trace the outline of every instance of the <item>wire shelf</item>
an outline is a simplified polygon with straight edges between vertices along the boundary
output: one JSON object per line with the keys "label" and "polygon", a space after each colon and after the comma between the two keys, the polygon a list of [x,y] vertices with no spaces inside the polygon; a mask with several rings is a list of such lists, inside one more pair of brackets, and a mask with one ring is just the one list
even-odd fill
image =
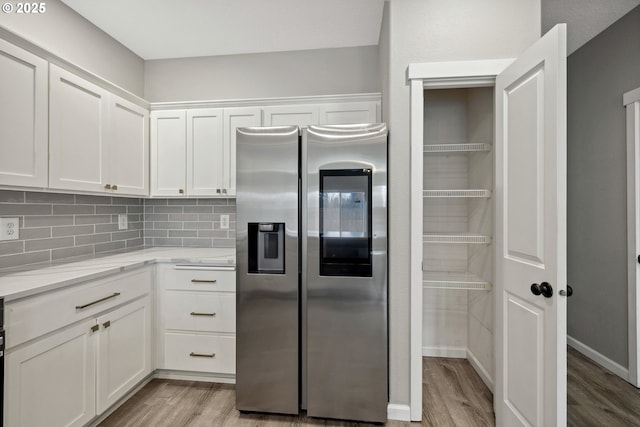
{"label": "wire shelf", "polygon": [[468,234],[441,234],[427,233],[423,235],[423,243],[439,243],[462,244],[491,244],[491,236]]}
{"label": "wire shelf", "polygon": [[487,198],[491,197],[491,191],[486,189],[466,189],[462,190],[423,190],[423,197],[428,198]]}
{"label": "wire shelf", "polygon": [[491,144],[485,143],[463,143],[461,144],[428,144],[424,145],[424,152],[436,153],[457,152],[476,152],[491,151]]}
{"label": "wire shelf", "polygon": [[464,272],[423,272],[423,287],[431,289],[444,289],[467,290],[491,290],[493,284],[472,273]]}

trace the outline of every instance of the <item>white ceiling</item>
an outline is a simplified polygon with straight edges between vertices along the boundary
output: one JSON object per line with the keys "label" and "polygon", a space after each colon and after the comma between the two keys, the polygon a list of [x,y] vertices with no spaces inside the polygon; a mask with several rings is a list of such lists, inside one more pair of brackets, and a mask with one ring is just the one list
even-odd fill
{"label": "white ceiling", "polygon": [[[379,38],[384,0],[61,0],[66,4],[145,60],[250,53],[377,45]],[[556,23],[564,22],[568,24],[568,55],[573,52],[640,3],[640,0],[541,0],[543,34]]]}
{"label": "white ceiling", "polygon": [[384,0],[166,0],[61,0],[66,4],[145,60],[158,59],[329,48],[378,45]]}

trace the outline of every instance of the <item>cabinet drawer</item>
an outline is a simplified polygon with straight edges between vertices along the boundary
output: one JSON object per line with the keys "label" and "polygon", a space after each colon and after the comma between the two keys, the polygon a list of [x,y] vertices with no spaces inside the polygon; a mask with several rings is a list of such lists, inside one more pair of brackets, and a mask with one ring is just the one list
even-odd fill
{"label": "cabinet drawer", "polygon": [[219,336],[191,334],[165,333],[165,369],[192,371],[214,373],[235,374],[235,337],[231,336]]}
{"label": "cabinet drawer", "polygon": [[149,293],[152,285],[152,271],[149,267],[93,281],[89,281],[69,287],[10,302],[5,305],[5,317],[7,340],[7,349],[37,337],[75,322],[92,316],[128,301]]}
{"label": "cabinet drawer", "polygon": [[235,293],[197,293],[175,292],[164,292],[164,325],[166,329],[213,332],[235,332]]}
{"label": "cabinet drawer", "polygon": [[199,268],[194,268],[175,266],[161,266],[160,273],[160,279],[163,284],[163,288],[169,290],[213,291],[224,291],[235,292],[235,280],[236,272],[230,269],[224,270],[210,270]]}

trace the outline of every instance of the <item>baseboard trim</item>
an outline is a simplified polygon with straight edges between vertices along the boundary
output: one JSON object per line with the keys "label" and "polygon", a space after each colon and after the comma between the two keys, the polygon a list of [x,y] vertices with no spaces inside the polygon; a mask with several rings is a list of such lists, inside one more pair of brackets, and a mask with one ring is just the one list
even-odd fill
{"label": "baseboard trim", "polygon": [[457,358],[467,358],[467,348],[459,347],[432,347],[422,346],[422,357],[434,357]]}
{"label": "baseboard trim", "polygon": [[494,390],[495,385],[493,380],[483,364],[479,360],[468,348],[467,351],[467,358],[469,362],[472,367],[476,372],[487,387],[488,387],[492,394],[494,394]]}
{"label": "baseboard trim", "polygon": [[567,344],[574,349],[596,363],[620,377],[626,381],[629,381],[629,374],[628,369],[608,358],[590,347],[570,336],[567,336]]}
{"label": "baseboard trim", "polygon": [[389,420],[406,421],[411,421],[410,412],[410,405],[395,404],[389,403],[387,410],[387,417]]}
{"label": "baseboard trim", "polygon": [[210,382],[230,384],[235,384],[235,375],[225,375],[221,374],[213,375],[207,375],[206,373],[186,371],[160,370],[156,370],[154,374],[153,378],[175,380],[199,381],[206,382]]}

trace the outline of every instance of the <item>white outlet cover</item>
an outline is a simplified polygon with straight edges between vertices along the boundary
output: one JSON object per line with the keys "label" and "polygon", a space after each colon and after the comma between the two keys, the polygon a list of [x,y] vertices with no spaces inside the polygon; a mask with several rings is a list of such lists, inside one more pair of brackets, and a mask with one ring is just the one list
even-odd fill
{"label": "white outlet cover", "polygon": [[9,240],[19,240],[19,218],[0,218],[0,241]]}
{"label": "white outlet cover", "polygon": [[220,228],[223,229],[228,229],[229,227],[229,215],[221,215],[220,218]]}
{"label": "white outlet cover", "polygon": [[120,230],[124,230],[128,229],[128,219],[126,214],[118,214],[118,229]]}

